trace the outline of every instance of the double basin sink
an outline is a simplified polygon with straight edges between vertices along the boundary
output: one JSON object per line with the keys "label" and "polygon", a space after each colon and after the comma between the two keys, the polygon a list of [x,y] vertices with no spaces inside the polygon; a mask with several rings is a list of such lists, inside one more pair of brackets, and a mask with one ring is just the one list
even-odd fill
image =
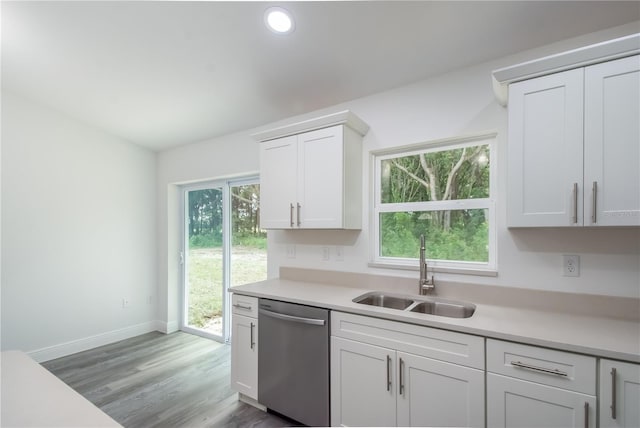
{"label": "double basin sink", "polygon": [[432,297],[415,296],[395,294],[373,291],[375,292],[368,292],[351,300],[355,303],[417,313],[441,316],[453,318],[468,318],[472,316],[475,311],[476,306],[470,303]]}

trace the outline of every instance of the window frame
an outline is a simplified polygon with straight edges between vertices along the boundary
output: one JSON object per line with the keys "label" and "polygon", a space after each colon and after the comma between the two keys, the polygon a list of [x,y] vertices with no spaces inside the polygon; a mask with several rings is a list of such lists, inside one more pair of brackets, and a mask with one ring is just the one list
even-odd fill
{"label": "window frame", "polygon": [[[497,276],[497,233],[496,210],[497,188],[497,166],[496,133],[479,134],[443,139],[373,151],[370,152],[370,169],[371,173],[370,198],[370,259],[369,266],[392,269],[419,270],[418,258],[384,257],[380,255],[380,213],[404,211],[405,212],[472,209],[488,209],[488,262],[483,262],[427,259],[430,270],[438,272],[487,276]],[[458,149],[479,145],[489,145],[489,198],[399,203],[381,203],[381,165],[383,160],[432,152]]]}

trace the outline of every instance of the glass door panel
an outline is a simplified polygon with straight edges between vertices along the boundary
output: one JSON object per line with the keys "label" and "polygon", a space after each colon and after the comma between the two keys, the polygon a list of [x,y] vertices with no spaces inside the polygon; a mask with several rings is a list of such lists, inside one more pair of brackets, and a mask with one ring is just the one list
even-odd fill
{"label": "glass door panel", "polygon": [[259,227],[259,204],[260,186],[257,178],[222,181],[185,187],[184,206],[185,223],[184,234],[184,281],[182,330],[225,342],[230,338],[231,309],[227,291],[229,287],[267,279],[266,232]]}
{"label": "glass door panel", "polygon": [[187,226],[185,260],[185,327],[196,329],[217,337],[223,337],[224,293],[223,236],[223,188],[209,188],[205,189],[186,191],[187,214]]}
{"label": "glass door panel", "polygon": [[231,286],[235,286],[267,279],[266,231],[260,228],[259,215],[259,204],[260,186],[256,183],[249,184],[235,185],[231,187],[231,203],[232,207],[231,214],[231,271],[230,278]]}

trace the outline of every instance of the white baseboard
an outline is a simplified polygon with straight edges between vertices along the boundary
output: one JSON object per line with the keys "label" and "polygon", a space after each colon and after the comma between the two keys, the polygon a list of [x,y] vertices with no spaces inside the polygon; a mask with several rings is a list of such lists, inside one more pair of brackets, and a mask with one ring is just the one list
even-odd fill
{"label": "white baseboard", "polygon": [[156,321],[157,325],[157,326],[156,330],[162,332],[166,334],[169,334],[175,332],[179,330],[179,325],[177,321],[171,321],[167,322],[161,321]]}
{"label": "white baseboard", "polygon": [[256,400],[241,393],[238,393],[238,400],[257,408],[261,410],[266,412],[267,408]]}
{"label": "white baseboard", "polygon": [[28,352],[29,356],[38,362],[43,362],[80,352],[140,335],[154,331],[163,331],[158,328],[162,322],[156,321],[151,321],[128,327],[72,341],[39,349]]}

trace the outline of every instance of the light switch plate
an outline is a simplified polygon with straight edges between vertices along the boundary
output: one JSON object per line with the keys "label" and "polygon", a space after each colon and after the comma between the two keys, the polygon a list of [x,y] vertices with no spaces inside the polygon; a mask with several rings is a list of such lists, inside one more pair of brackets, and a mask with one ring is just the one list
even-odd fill
{"label": "light switch plate", "polygon": [[287,258],[291,259],[295,259],[296,257],[296,251],[295,244],[287,244],[286,247],[286,254]]}

